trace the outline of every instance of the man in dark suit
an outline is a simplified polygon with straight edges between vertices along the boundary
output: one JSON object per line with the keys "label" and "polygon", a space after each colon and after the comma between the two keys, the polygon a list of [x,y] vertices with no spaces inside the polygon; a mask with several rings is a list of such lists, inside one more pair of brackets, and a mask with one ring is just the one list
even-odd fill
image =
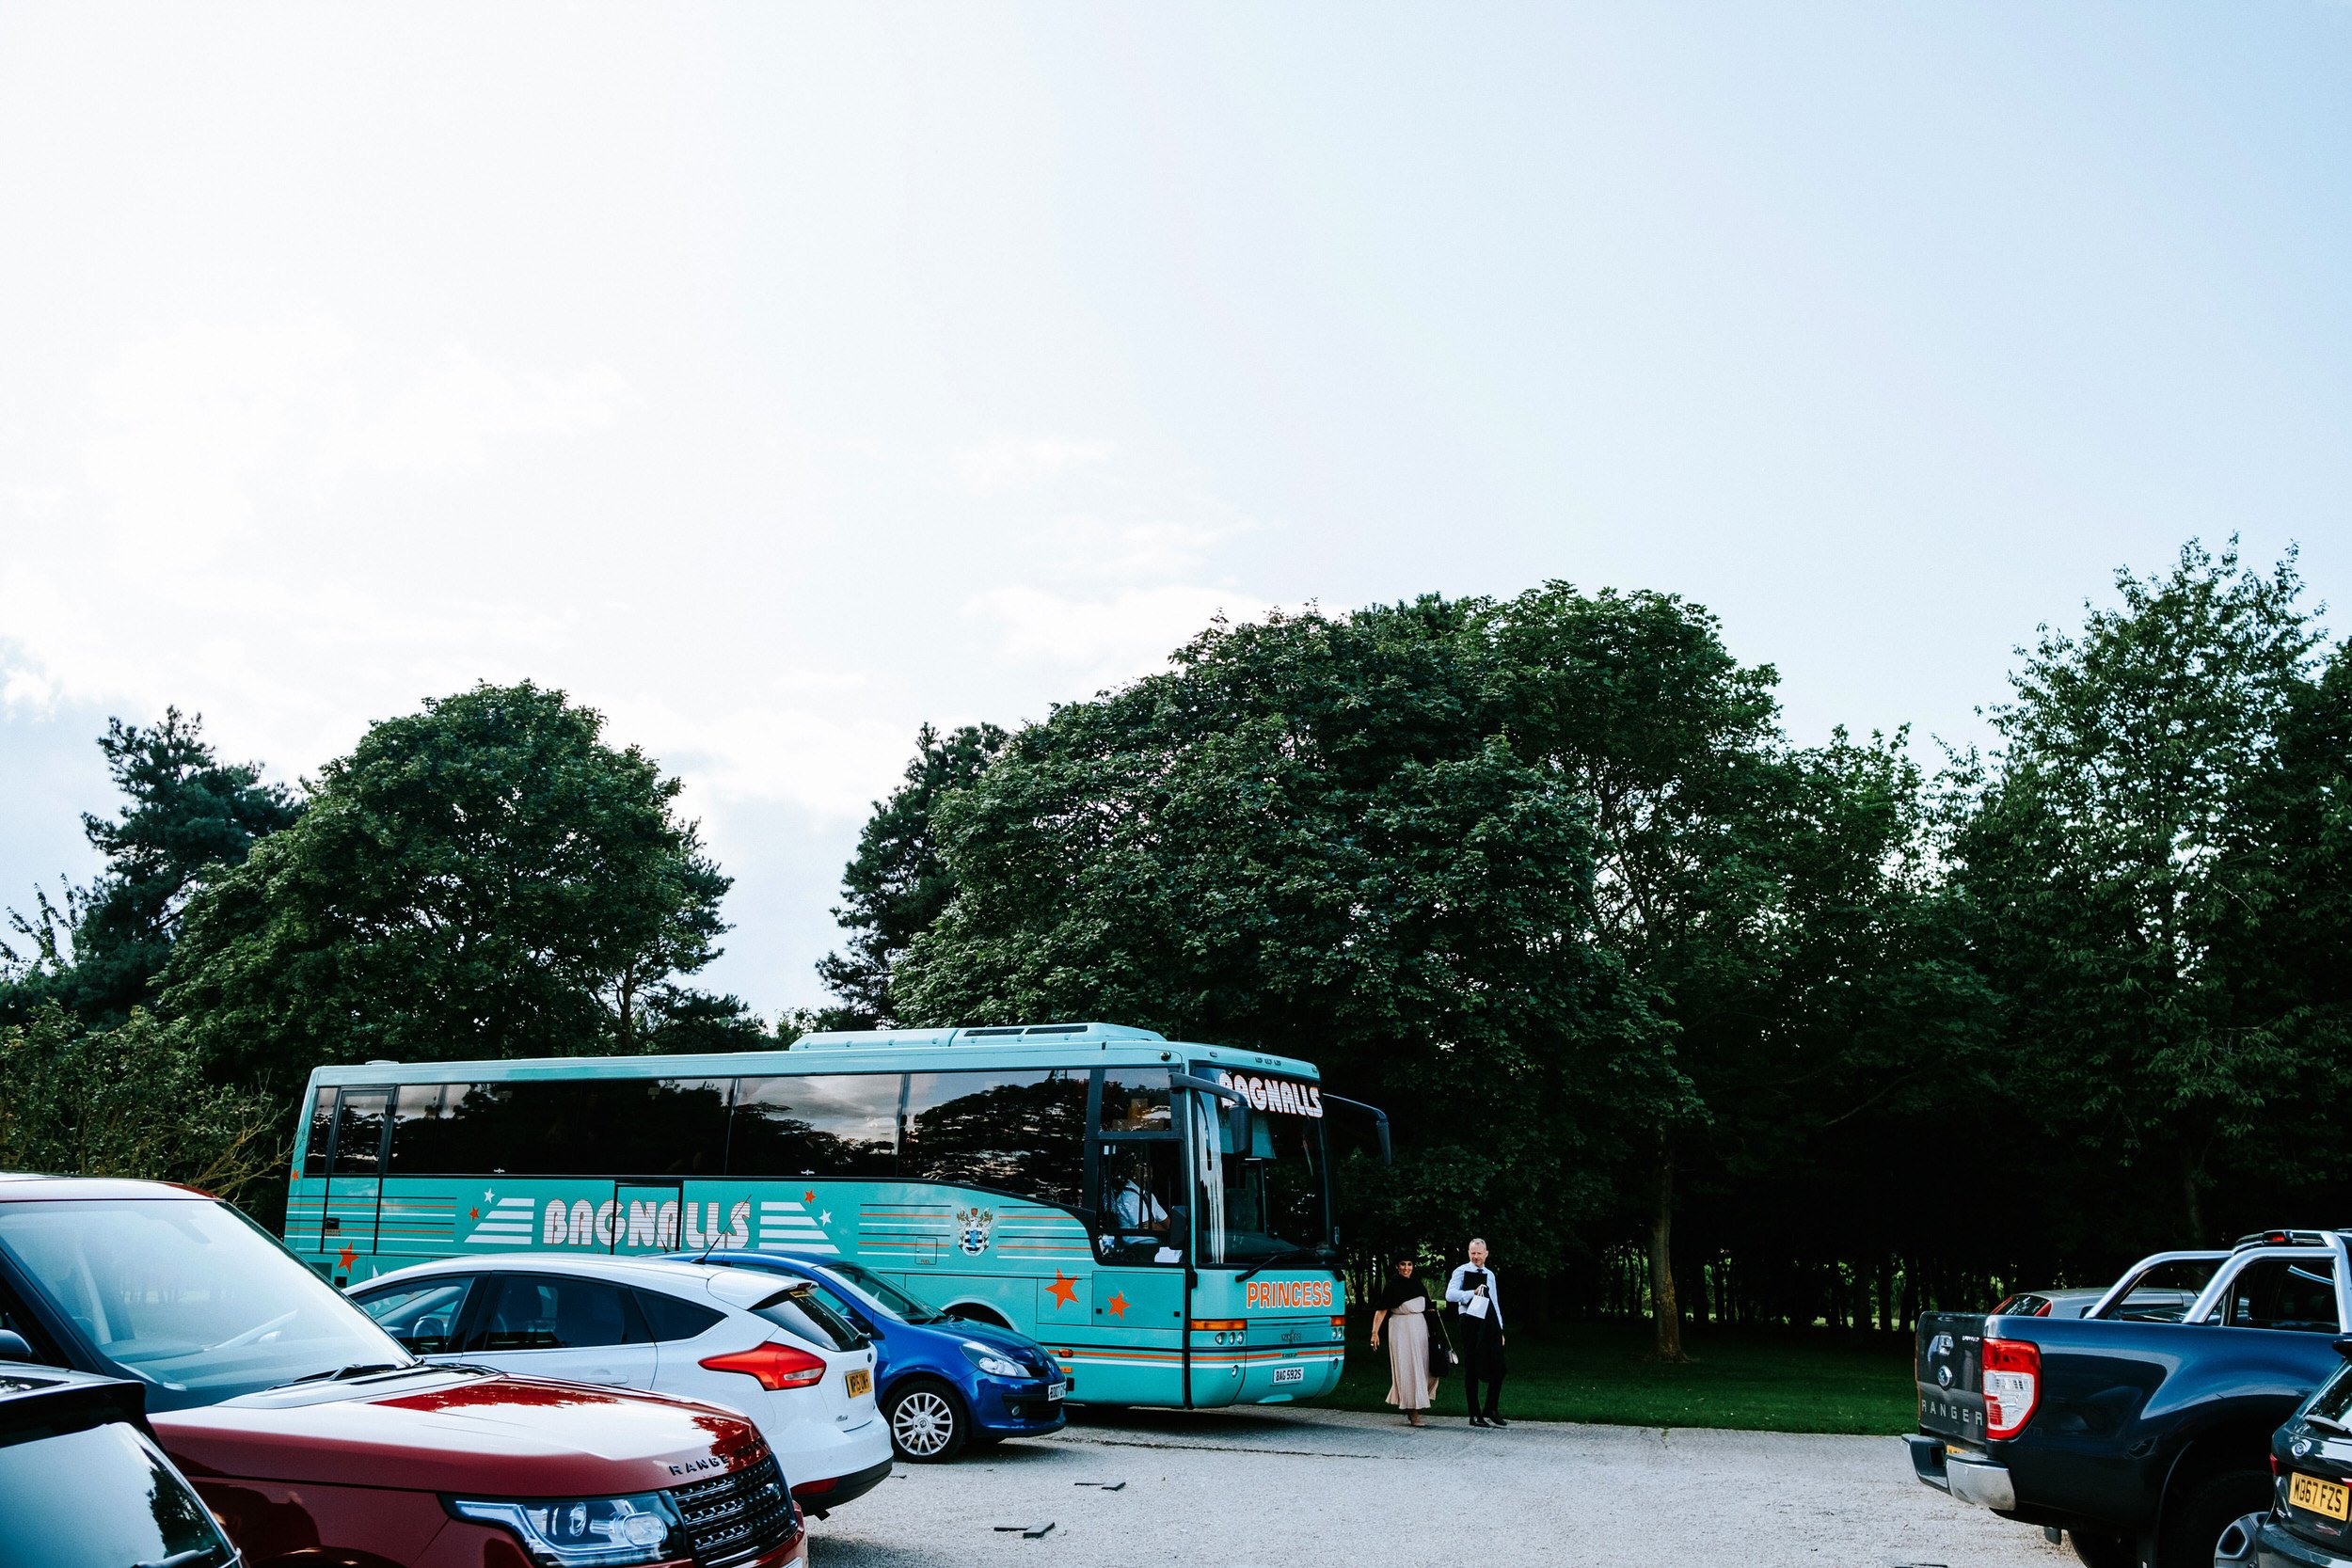
{"label": "man in dark suit", "polygon": [[[1456,1310],[1456,1321],[1462,1332],[1461,1354],[1470,1426],[1504,1427],[1508,1424],[1499,1412],[1500,1391],[1505,1372],[1503,1323],[1495,1271],[1488,1264],[1488,1249],[1485,1240],[1473,1238],[1468,1245],[1468,1261],[1452,1271],[1444,1295]],[[1485,1402],[1482,1409],[1480,1395],[1482,1382],[1485,1386]]]}

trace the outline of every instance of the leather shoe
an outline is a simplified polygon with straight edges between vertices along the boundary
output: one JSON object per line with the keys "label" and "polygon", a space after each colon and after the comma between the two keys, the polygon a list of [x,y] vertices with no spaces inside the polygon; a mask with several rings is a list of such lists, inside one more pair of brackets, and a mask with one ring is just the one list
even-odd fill
{"label": "leather shoe", "polygon": [[1486,1424],[1496,1428],[1505,1427],[1509,1424],[1505,1419],[1498,1415],[1494,1415],[1486,1418]]}
{"label": "leather shoe", "polygon": [[1490,1424],[1483,1418],[1474,1416],[1469,1418],[1469,1425],[1474,1427],[1485,1427]]}

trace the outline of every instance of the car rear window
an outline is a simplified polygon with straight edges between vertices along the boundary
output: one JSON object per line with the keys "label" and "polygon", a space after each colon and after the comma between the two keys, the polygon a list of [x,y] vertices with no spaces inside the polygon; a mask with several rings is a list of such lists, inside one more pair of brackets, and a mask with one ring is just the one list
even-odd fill
{"label": "car rear window", "polygon": [[695,1338],[723,1319],[724,1313],[658,1291],[640,1290],[634,1292],[656,1342],[669,1342]]}
{"label": "car rear window", "polygon": [[776,1293],[750,1308],[757,1316],[818,1347],[845,1351],[862,1348],[866,1342],[862,1335],[817,1294],[812,1285],[803,1284]]}

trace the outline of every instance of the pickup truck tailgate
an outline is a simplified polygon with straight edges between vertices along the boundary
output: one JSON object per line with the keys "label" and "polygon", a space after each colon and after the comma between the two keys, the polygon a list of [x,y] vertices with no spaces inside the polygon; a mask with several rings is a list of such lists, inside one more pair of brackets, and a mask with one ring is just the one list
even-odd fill
{"label": "pickup truck tailgate", "polygon": [[1921,1432],[1964,1444],[1982,1445],[1986,1440],[1985,1405],[1982,1393],[1981,1350],[1985,1317],[1979,1314],[1929,1313],[1919,1319],[1915,1361]]}

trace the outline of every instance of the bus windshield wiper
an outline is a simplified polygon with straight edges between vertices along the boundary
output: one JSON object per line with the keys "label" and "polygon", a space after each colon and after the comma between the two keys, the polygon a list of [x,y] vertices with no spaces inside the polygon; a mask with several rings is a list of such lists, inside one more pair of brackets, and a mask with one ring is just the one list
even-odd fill
{"label": "bus windshield wiper", "polygon": [[1235,1276],[1237,1282],[1246,1281],[1257,1273],[1271,1267],[1300,1261],[1323,1262],[1324,1259],[1320,1252],[1307,1247],[1294,1246],[1270,1255]]}

